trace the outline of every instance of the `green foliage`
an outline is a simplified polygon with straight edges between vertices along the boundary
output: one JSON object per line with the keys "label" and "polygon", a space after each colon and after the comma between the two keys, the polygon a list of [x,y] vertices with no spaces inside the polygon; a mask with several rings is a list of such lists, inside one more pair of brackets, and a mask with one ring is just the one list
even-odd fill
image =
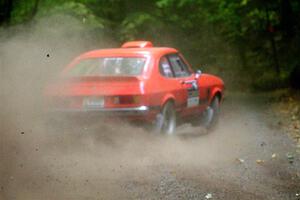
{"label": "green foliage", "polygon": [[154,24],[156,21],[156,19],[154,17],[147,13],[141,13],[134,13],[130,15],[129,15],[122,21],[121,26],[121,36],[122,40],[132,40],[136,39],[140,37],[139,35],[144,31],[150,32],[149,31],[151,30],[148,29],[150,24]]}
{"label": "green foliage", "polygon": [[283,73],[279,75],[275,73],[272,71],[267,71],[262,74],[257,74],[257,78],[255,79],[253,79],[252,85],[254,90],[261,90],[263,91],[268,90],[272,90],[280,88],[284,88],[288,87],[289,83],[288,73]]}
{"label": "green foliage", "polygon": [[[40,0],[37,13],[34,20],[52,15],[66,15],[77,19],[86,29],[100,32],[107,31],[113,39],[120,43],[126,40],[133,40],[138,39],[151,40],[160,45],[173,46],[182,50],[194,68],[199,68],[222,75],[229,82],[234,79],[241,83],[245,80],[249,80],[256,87],[272,88],[271,86],[284,86],[287,75],[295,65],[300,64],[298,57],[300,54],[298,45],[292,45],[300,42],[299,32],[300,28],[300,3],[296,0],[268,0],[264,1],[256,0],[155,0],[151,1],[145,0]],[[32,19],[34,5],[38,0],[14,0],[11,24],[23,23]],[[275,73],[274,66],[280,66],[281,74]]]}
{"label": "green foliage", "polygon": [[32,13],[35,2],[35,0],[26,0],[22,1],[18,0],[20,1],[15,1],[13,5],[14,8],[11,14],[11,24],[16,24],[21,23],[29,19]]}
{"label": "green foliage", "polygon": [[69,15],[74,17],[80,20],[84,24],[91,29],[96,28],[104,29],[105,20],[102,19],[96,16],[85,4],[77,2],[72,1],[68,1],[61,4],[53,6],[51,9],[41,9],[37,16],[38,17],[57,15],[61,14],[65,15]]}

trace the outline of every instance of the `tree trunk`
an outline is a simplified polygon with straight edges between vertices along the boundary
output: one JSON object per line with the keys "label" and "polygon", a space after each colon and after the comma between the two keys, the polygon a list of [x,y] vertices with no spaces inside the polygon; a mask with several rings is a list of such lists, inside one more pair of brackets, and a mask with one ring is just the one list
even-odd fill
{"label": "tree trunk", "polygon": [[281,9],[280,18],[280,25],[282,30],[286,35],[288,40],[292,35],[293,37],[294,31],[294,24],[293,11],[291,5],[290,0],[281,0],[280,4]]}
{"label": "tree trunk", "polygon": [[266,5],[266,17],[267,21],[266,28],[268,32],[269,37],[271,44],[272,53],[274,62],[275,72],[279,75],[280,73],[280,69],[278,55],[277,51],[276,44],[274,37],[274,31],[271,23],[270,22],[269,9],[267,3]]}
{"label": "tree trunk", "polygon": [[38,10],[39,0],[35,0],[34,6],[32,10],[31,17],[30,15],[30,20],[33,19],[33,18],[36,14]]}
{"label": "tree trunk", "polygon": [[0,4],[0,25],[8,25],[10,21],[11,17],[11,14],[13,6],[13,1],[11,0],[2,0],[2,2]]}

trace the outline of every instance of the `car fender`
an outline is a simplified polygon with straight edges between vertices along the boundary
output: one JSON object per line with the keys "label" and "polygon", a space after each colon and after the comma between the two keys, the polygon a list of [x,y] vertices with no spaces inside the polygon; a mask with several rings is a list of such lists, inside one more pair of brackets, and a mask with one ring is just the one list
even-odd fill
{"label": "car fender", "polygon": [[160,106],[161,108],[169,101],[173,101],[175,104],[175,96],[172,94],[166,94],[162,99]]}
{"label": "car fender", "polygon": [[211,91],[209,100],[209,104],[210,104],[215,96],[219,93],[221,96],[220,102],[222,100],[223,96],[222,89],[220,87],[216,86],[215,86],[211,88]]}

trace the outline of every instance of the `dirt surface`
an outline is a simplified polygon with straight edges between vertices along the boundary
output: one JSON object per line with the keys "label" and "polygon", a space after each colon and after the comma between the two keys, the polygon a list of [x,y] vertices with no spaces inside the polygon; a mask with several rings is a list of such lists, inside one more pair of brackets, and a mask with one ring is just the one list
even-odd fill
{"label": "dirt surface", "polygon": [[294,141],[297,145],[297,150],[299,154],[300,152],[300,92],[298,91],[292,90],[288,90],[284,89],[286,90],[279,90],[274,93],[273,92],[273,97],[270,98],[271,108],[271,109],[275,111],[277,119],[278,118],[279,119],[278,124]]}
{"label": "dirt surface", "polygon": [[300,161],[293,142],[278,126],[278,121],[268,110],[265,97],[257,95],[229,95],[224,103],[220,122],[215,130],[207,134],[200,128],[194,128],[186,124],[180,127],[180,134],[175,137],[162,137],[145,131],[139,128],[120,123],[112,125],[108,123],[104,124],[81,123],[67,124],[63,121],[54,125],[37,114],[27,115],[20,113],[10,116],[10,120],[6,120],[2,130],[0,175],[0,199],[6,200],[67,199],[197,199],[274,199],[300,199],[297,195],[300,191],[299,166]]}

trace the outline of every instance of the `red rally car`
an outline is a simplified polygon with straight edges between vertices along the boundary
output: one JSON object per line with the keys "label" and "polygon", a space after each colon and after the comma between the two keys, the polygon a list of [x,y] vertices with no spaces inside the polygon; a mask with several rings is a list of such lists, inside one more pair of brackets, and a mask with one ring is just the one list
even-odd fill
{"label": "red rally car", "polygon": [[153,47],[152,43],[148,41],[134,41],[123,44],[121,48],[97,50],[87,52],[74,59],[63,71],[59,79],[48,86],[45,93],[51,109],[59,112],[68,113],[76,113],[80,115],[86,113],[89,115],[95,114],[105,117],[120,117],[135,121],[141,120],[153,125],[157,131],[167,134],[171,134],[175,133],[176,123],[179,119],[184,120],[188,120],[192,119],[197,122],[208,128],[213,126],[217,119],[219,111],[219,107],[223,97],[224,85],[223,81],[219,78],[215,76],[201,73],[201,71],[194,72],[181,53],[177,50],[173,48],[163,47]]}

